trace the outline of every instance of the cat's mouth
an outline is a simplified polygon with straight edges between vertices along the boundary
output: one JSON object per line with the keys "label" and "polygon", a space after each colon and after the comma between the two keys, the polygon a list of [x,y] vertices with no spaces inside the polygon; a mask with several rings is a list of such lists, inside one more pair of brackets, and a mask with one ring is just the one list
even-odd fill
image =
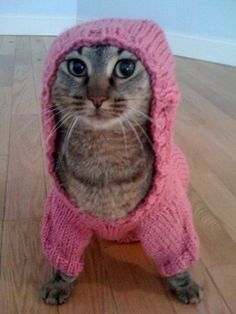
{"label": "cat's mouth", "polygon": [[110,112],[106,110],[98,109],[94,109],[96,110],[92,110],[87,114],[87,118],[94,120],[98,120],[99,121],[104,120],[104,121],[112,118],[111,112]]}
{"label": "cat's mouth", "polygon": [[119,119],[120,118],[118,114],[115,114],[109,111],[100,109],[98,110],[94,110],[86,114],[85,119],[89,125],[92,125],[100,128],[107,127],[107,126],[117,122]]}
{"label": "cat's mouth", "polygon": [[110,117],[99,110],[98,110],[94,111],[94,112],[87,115],[87,118],[91,121],[98,121],[100,122],[109,120],[112,117]]}
{"label": "cat's mouth", "polygon": [[95,110],[91,110],[88,114],[87,117],[95,118],[99,118],[99,119],[103,117],[104,116],[104,112],[103,112],[99,109],[93,109]]}

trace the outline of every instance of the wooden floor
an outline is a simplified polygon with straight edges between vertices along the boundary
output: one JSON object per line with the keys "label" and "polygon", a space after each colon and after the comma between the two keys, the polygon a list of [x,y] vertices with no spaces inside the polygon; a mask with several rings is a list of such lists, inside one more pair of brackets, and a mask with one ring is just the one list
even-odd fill
{"label": "wooden floor", "polygon": [[1,272],[0,295],[0,314],[63,314],[67,313],[96,314],[126,314],[130,313],[145,314],[153,313],[168,314],[176,313],[181,314],[205,313],[218,314],[236,313],[236,68],[213,64],[177,57],[177,77],[182,93],[182,99],[177,118],[176,129],[176,140],[187,155],[192,172],[191,181],[190,196],[193,206],[195,222],[201,241],[201,260],[191,271],[205,287],[204,302],[196,306],[181,305],[174,300],[159,277],[153,263],[146,258],[139,244],[121,245],[94,239],[86,254],[86,267],[80,278],[68,304],[59,307],[47,306],[42,303],[39,292],[42,283],[49,277],[51,270],[49,264],[42,254],[40,246],[39,233],[44,201],[48,187],[48,181],[45,174],[40,133],[39,102],[41,72],[43,59],[53,38],[39,37],[6,37],[0,37],[0,222]]}

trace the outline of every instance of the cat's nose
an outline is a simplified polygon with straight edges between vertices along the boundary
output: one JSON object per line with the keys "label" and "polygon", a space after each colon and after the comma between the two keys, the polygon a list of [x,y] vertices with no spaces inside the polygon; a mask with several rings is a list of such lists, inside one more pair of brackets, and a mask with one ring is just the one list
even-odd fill
{"label": "cat's nose", "polygon": [[101,107],[103,103],[107,98],[103,96],[90,96],[89,98],[93,103],[93,104],[97,109]]}

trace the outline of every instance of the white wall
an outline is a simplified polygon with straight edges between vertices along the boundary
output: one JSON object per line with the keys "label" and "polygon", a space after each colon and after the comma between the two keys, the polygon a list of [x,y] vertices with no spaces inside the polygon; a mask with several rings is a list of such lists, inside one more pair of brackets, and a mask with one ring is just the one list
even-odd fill
{"label": "white wall", "polygon": [[11,35],[57,35],[65,29],[70,27],[76,24],[77,12],[77,0],[40,0],[36,1],[26,0],[0,0],[0,34]]}
{"label": "white wall", "polygon": [[39,1],[21,0],[0,0],[0,34],[20,34],[53,35],[57,34],[78,22],[105,17],[142,18],[152,19],[159,23],[165,31],[174,54],[227,64],[236,65],[236,0],[153,0],[43,0]]}
{"label": "white wall", "polygon": [[132,18],[149,18],[156,21],[167,31],[171,31],[207,37],[213,37],[236,40],[236,0],[169,0],[165,1],[161,0],[79,0],[78,10],[79,16],[86,18],[117,17]]}
{"label": "white wall", "polygon": [[36,1],[28,0],[0,0],[0,15],[21,15],[28,16],[26,15],[47,16],[63,16],[70,17],[75,15],[76,11],[77,1],[75,0],[40,0]]}

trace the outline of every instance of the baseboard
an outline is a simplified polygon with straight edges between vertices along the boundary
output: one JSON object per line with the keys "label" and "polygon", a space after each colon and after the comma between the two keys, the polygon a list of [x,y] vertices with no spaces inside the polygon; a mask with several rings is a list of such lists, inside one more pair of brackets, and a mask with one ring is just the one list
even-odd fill
{"label": "baseboard", "polygon": [[[166,36],[172,50],[175,55],[198,59],[206,61],[236,66],[236,41],[219,38],[213,38],[190,35],[184,33],[172,32],[167,31]],[[66,29],[76,24],[90,20],[87,18],[81,17],[77,18],[76,16],[66,17],[34,16],[12,16],[0,15],[0,35],[57,35]]]}
{"label": "baseboard", "polygon": [[228,65],[236,66],[236,41],[219,38],[213,38],[190,35],[187,35],[183,33],[170,32],[166,32],[166,36],[172,50],[175,55],[187,57],[212,62]]}

